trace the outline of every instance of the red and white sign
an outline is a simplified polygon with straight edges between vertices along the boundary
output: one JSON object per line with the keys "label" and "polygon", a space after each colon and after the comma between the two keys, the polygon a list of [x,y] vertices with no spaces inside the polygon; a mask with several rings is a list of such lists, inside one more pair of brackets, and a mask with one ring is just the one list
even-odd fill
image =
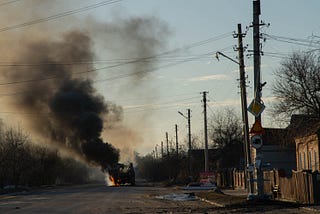
{"label": "red and white sign", "polygon": [[214,172],[201,172],[200,175],[200,183],[215,183],[216,181]]}

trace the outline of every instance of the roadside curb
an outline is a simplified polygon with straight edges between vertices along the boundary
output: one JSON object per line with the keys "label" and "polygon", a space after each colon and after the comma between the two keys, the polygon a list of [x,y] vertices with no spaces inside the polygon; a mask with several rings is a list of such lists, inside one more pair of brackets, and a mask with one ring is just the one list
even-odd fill
{"label": "roadside curb", "polygon": [[311,206],[307,207],[300,207],[300,209],[307,210],[308,211],[320,213],[320,207],[318,206],[317,208],[313,207],[309,207]]}

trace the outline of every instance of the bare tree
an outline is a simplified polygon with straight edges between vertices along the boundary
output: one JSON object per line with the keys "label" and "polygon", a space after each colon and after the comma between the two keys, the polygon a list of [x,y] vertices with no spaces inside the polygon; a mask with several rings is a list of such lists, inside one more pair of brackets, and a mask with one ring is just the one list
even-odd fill
{"label": "bare tree", "polygon": [[209,123],[210,132],[210,136],[214,147],[222,148],[229,144],[233,142],[237,142],[241,141],[242,135],[242,133],[241,120],[233,109],[229,108],[225,108],[223,111],[219,111],[215,113],[214,114],[210,119],[210,125]]}
{"label": "bare tree", "polygon": [[272,111],[274,115],[278,115],[289,116],[295,113],[306,114],[320,115],[320,60],[319,56],[313,53],[307,53],[297,52],[292,54],[289,58],[281,62],[280,68],[274,73],[277,78],[272,88],[273,92],[277,99],[277,101],[273,107]]}
{"label": "bare tree", "polygon": [[240,117],[236,113],[234,109],[226,108],[222,111],[214,112],[214,115],[210,118],[210,122],[209,126],[210,130],[210,137],[213,143],[213,147],[219,151],[219,156],[213,161],[216,169],[220,170],[225,168],[234,167],[242,167],[243,155],[244,157],[243,150],[244,147],[242,141],[242,123]]}

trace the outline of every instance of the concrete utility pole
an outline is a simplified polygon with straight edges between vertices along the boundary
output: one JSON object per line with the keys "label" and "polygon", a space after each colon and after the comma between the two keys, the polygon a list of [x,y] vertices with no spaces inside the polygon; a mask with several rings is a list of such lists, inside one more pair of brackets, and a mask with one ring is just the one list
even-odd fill
{"label": "concrete utility pole", "polygon": [[[253,21],[252,25],[253,29],[253,43],[254,69],[254,97],[256,101],[260,102],[261,100],[261,90],[262,90],[261,86],[260,65],[260,59],[261,61],[260,54],[260,24],[259,17],[261,13],[260,6],[260,0],[254,0],[253,3]],[[261,116],[259,116],[254,119],[261,121]]]}
{"label": "concrete utility pole", "polygon": [[203,100],[204,106],[203,104],[204,110],[204,129],[205,145],[204,153],[205,163],[205,172],[208,172],[209,170],[209,162],[208,145],[208,140],[207,123],[207,101],[206,96],[208,92],[207,91],[203,91],[205,92],[202,92],[203,96]]}
{"label": "concrete utility pole", "polygon": [[[262,94],[261,95],[262,87],[261,83],[260,66],[261,62],[259,61],[261,60],[260,55],[260,22],[259,17],[261,13],[260,6],[260,0],[254,0],[253,3],[253,24],[252,22],[253,30],[253,45],[254,51],[253,49],[254,61],[254,98],[256,102],[260,103]],[[264,187],[263,172],[261,168],[262,164],[262,159],[261,162],[257,168],[257,182],[258,198],[262,198],[264,194]],[[260,123],[261,125],[261,115],[255,117],[255,121]],[[261,152],[257,148],[256,155],[261,157]]]}
{"label": "concrete utility pole", "polygon": [[[244,137],[245,159],[245,170],[251,163],[250,143],[249,136],[249,129],[248,120],[247,103],[246,84],[245,75],[244,54],[243,43],[242,39],[245,35],[246,34],[242,34],[241,24],[238,24],[238,32],[236,35],[238,39],[238,51],[239,65],[240,79],[241,99],[242,111],[243,129]],[[247,183],[248,193],[252,194],[253,192],[252,177],[252,173],[248,172],[246,172]]]}
{"label": "concrete utility pole", "polygon": [[176,157],[178,160],[179,150],[178,152],[179,147],[178,142],[178,126],[179,125],[175,124],[175,128],[176,142]]}

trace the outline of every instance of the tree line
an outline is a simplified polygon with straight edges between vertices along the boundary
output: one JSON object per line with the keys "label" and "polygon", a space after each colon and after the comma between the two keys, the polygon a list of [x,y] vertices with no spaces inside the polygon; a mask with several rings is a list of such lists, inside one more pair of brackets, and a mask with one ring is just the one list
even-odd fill
{"label": "tree line", "polygon": [[63,184],[78,184],[87,182],[89,178],[88,167],[84,164],[79,162],[72,158],[61,156],[58,150],[43,146],[41,146],[31,141],[28,135],[24,133],[21,129],[7,128],[2,124],[0,128],[0,188],[5,189],[8,187],[14,188],[46,185]]}

